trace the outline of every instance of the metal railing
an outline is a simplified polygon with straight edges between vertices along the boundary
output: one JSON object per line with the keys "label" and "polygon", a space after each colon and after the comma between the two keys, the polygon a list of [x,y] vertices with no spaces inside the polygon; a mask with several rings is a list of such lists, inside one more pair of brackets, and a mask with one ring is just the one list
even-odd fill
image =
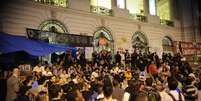
{"label": "metal railing", "polygon": [[130,14],[130,18],[133,19],[144,22],[148,21],[147,20],[146,16],[145,16],[141,14]]}
{"label": "metal railing", "polygon": [[160,20],[161,25],[165,25],[169,26],[174,27],[174,22],[169,20],[161,19]]}
{"label": "metal railing", "polygon": [[113,16],[113,12],[112,9],[109,9],[104,7],[96,6],[92,6],[91,4],[91,12],[96,13],[102,15],[104,15]]}
{"label": "metal railing", "polygon": [[68,0],[33,0],[36,2],[43,4],[55,6],[66,7],[68,6]]}

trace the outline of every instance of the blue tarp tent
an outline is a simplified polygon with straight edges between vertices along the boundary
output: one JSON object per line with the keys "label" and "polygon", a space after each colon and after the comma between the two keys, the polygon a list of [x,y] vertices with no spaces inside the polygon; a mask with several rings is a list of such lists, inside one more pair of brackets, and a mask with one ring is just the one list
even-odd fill
{"label": "blue tarp tent", "polygon": [[0,35],[0,52],[3,53],[9,53],[13,52],[24,51],[30,54],[30,55],[37,56],[43,56],[56,52],[60,52],[68,50],[70,50],[74,52],[76,51],[76,48],[66,46],[62,45],[54,44],[50,44],[45,42],[39,41],[28,39],[26,37],[20,36],[16,36],[8,34],[1,32]]}

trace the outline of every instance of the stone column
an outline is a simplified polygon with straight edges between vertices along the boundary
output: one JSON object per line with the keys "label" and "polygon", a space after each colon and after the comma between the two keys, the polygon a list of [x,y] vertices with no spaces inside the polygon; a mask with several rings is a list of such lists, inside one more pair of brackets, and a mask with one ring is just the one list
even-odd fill
{"label": "stone column", "polygon": [[125,0],[124,4],[125,6],[124,10],[125,8],[127,11],[127,0]]}
{"label": "stone column", "polygon": [[144,14],[145,16],[149,15],[149,0],[143,0],[143,5],[144,3],[143,7],[144,5]]}
{"label": "stone column", "polygon": [[111,7],[112,9],[116,7],[117,7],[117,1],[115,0],[111,0]]}
{"label": "stone column", "polygon": [[169,0],[169,7],[170,13],[169,11],[170,15],[170,20],[174,21],[172,20],[176,19],[174,17],[174,0]]}

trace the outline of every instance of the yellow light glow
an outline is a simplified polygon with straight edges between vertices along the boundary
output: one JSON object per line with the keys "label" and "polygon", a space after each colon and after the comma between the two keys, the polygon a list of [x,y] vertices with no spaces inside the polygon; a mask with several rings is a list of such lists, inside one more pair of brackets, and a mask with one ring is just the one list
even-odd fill
{"label": "yellow light glow", "polygon": [[120,8],[124,9],[125,7],[125,0],[117,0],[117,7]]}
{"label": "yellow light glow", "polygon": [[111,9],[111,0],[91,0],[91,5],[96,6],[102,7],[106,8]]}
{"label": "yellow light glow", "polygon": [[143,0],[127,0],[126,3],[127,8],[131,14],[139,14],[143,15],[144,13],[144,8],[143,3],[144,5]]}
{"label": "yellow light glow", "polygon": [[161,18],[159,19],[170,20],[170,0],[159,0],[161,1],[157,1],[157,15]]}

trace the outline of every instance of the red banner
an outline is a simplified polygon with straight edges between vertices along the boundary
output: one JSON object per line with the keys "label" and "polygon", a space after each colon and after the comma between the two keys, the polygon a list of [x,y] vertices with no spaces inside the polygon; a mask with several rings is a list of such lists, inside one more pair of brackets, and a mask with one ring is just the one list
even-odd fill
{"label": "red banner", "polygon": [[197,50],[197,54],[200,55],[201,55],[201,43],[197,43],[196,46]]}
{"label": "red banner", "polygon": [[186,42],[175,42],[174,48],[175,46],[177,51],[175,52],[180,52],[184,55],[188,55],[201,54],[201,43]]}

